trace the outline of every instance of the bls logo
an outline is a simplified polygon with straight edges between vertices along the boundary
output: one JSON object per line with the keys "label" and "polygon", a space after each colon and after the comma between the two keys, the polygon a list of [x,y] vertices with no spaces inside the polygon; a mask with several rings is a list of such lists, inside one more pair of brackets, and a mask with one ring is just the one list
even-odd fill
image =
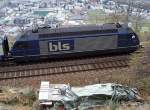
{"label": "bls logo", "polygon": [[52,52],[65,51],[73,50],[74,48],[74,41],[72,40],[62,40],[56,41],[58,40],[52,40],[54,41],[50,41],[49,44],[49,51]]}

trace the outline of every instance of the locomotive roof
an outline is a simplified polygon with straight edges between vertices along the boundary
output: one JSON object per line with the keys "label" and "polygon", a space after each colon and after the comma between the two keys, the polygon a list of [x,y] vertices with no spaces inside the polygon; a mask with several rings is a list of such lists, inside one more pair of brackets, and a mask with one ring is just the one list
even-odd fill
{"label": "locomotive roof", "polygon": [[119,25],[122,27],[119,27],[115,24],[106,24],[102,25],[87,25],[67,27],[55,28],[49,28],[47,27],[43,28],[39,28],[37,32],[33,32],[32,30],[25,31],[23,36],[21,36],[19,40],[23,40],[21,41],[28,40],[36,40],[40,38],[40,39],[44,38],[55,37],[61,37],[78,36],[82,35],[99,34],[106,34],[110,33],[125,32],[125,33],[128,32],[125,28],[127,28],[123,26],[125,25]]}
{"label": "locomotive roof", "polygon": [[38,31],[39,34],[47,34],[60,33],[75,32],[91,31],[93,31],[98,30],[96,31],[100,30],[98,31],[103,30],[117,30],[117,28],[115,24],[105,24],[103,25],[82,25],[67,27],[53,28],[39,28]]}

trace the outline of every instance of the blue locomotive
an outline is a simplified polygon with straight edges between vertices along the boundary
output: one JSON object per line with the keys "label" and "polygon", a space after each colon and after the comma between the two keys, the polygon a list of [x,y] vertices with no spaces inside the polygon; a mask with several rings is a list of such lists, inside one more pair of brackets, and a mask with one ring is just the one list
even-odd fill
{"label": "blue locomotive", "polygon": [[84,55],[103,54],[114,53],[123,52],[127,53],[135,51],[139,46],[139,41],[138,37],[134,31],[130,28],[124,25],[116,24],[104,24],[102,25],[92,25],[74,26],[70,27],[52,28],[47,27],[39,28],[32,30],[28,30],[23,33],[16,40],[11,48],[9,49],[8,41],[6,36],[2,39],[1,37],[0,42],[0,60],[6,60],[10,57],[16,61],[30,61],[43,59],[48,58],[60,58],[73,56],[74,57]]}

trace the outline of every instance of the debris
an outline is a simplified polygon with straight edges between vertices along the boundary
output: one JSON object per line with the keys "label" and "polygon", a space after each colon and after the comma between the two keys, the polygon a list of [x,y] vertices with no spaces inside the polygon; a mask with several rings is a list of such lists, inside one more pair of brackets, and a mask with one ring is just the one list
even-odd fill
{"label": "debris", "polygon": [[72,105],[74,108],[74,104],[75,102],[78,98],[78,97],[73,91],[72,92],[70,87],[69,85],[61,84],[49,84],[49,82],[41,82],[41,85],[39,93],[39,97],[40,105],[44,106],[48,106],[56,108],[56,107],[64,105],[69,109]]}
{"label": "debris", "polygon": [[39,92],[39,102],[41,106],[46,107],[48,106],[55,109],[59,109],[58,108],[63,106],[65,110],[73,110],[78,108],[83,110],[94,106],[98,106],[106,104],[110,100],[114,102],[131,101],[140,101],[142,100],[139,95],[137,89],[131,88],[118,84],[108,83],[104,84],[100,84],[90,85],[82,87],[70,87],[70,85],[62,84],[49,84],[49,82],[43,81],[42,83],[41,81],[41,86]]}

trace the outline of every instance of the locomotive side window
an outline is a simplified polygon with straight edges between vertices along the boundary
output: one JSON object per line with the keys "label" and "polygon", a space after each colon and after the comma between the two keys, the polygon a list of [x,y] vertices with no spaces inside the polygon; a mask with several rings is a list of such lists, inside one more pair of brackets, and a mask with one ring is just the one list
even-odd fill
{"label": "locomotive side window", "polygon": [[75,36],[79,35],[83,35],[96,34],[104,34],[108,33],[106,34],[111,33],[115,33],[119,30],[115,29],[108,29],[106,30],[98,30],[86,31],[72,32],[66,32],[58,33],[44,34],[40,34],[38,35],[42,38],[45,37],[54,36],[52,37],[65,36],[73,36],[77,35]]}
{"label": "locomotive side window", "polygon": [[23,48],[21,49],[25,48],[28,48],[29,47],[27,42],[19,42],[16,44],[16,48]]}

